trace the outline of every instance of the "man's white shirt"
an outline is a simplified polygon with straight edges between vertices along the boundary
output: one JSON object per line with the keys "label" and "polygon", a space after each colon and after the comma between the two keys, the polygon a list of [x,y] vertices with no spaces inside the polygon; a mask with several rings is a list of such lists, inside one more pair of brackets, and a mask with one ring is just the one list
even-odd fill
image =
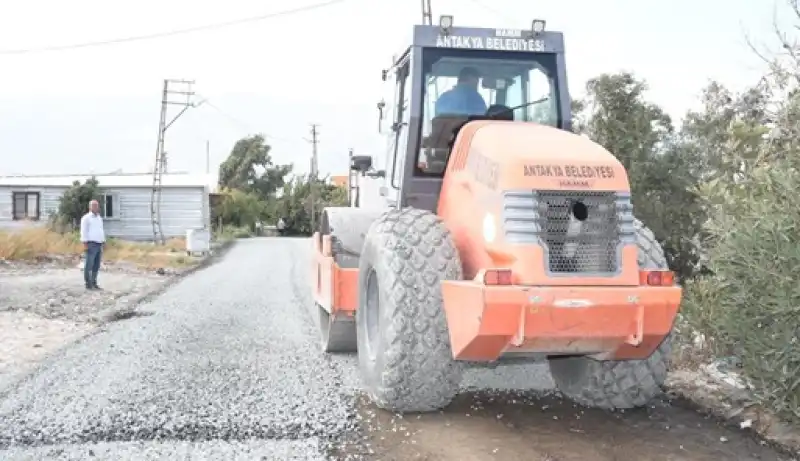
{"label": "man's white shirt", "polygon": [[91,212],[88,212],[82,217],[81,222],[80,239],[83,243],[92,242],[105,243],[105,237],[102,217],[98,213],[97,215]]}

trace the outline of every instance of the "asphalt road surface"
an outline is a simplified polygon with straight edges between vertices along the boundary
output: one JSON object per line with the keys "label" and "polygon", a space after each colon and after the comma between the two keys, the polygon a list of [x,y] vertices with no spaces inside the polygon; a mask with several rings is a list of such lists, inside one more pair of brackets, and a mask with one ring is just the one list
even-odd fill
{"label": "asphalt road surface", "polygon": [[465,391],[449,409],[435,414],[397,416],[378,410],[359,397],[357,372],[353,356],[324,356],[319,350],[317,329],[308,290],[310,244],[304,239],[273,239],[242,240],[218,263],[181,281],[141,310],[149,314],[115,323],[50,358],[33,374],[14,387],[0,391],[0,460],[146,459],[281,460],[366,459],[377,460],[552,460],[790,460],[738,430],[725,428],[687,409],[661,401],[644,410],[620,413],[584,410],[547,393],[553,387],[545,368],[540,365],[471,372],[465,383]]}

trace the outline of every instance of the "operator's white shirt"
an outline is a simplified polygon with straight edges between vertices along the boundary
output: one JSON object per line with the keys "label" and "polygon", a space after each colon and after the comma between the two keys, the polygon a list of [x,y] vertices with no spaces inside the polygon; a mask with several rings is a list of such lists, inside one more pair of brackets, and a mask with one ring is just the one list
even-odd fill
{"label": "operator's white shirt", "polygon": [[88,212],[81,218],[81,224],[80,239],[82,243],[90,242],[105,243],[105,237],[102,217],[98,214]]}

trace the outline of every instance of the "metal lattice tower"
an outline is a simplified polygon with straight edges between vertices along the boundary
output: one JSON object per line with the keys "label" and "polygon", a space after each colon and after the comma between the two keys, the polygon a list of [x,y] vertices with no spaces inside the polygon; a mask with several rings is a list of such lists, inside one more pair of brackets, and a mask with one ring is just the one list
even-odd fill
{"label": "metal lattice tower", "polygon": [[[162,187],[162,176],[167,170],[167,154],[164,149],[166,130],[190,107],[196,107],[191,98],[196,94],[191,89],[195,81],[165,79],[163,88],[157,147],[153,172],[153,185],[151,199],[151,217],[154,243],[164,244],[165,240],[161,224],[161,215],[160,211]],[[180,111],[171,121],[167,122],[168,105],[177,105],[183,107]],[[171,95],[185,96],[185,101],[169,101]],[[179,90],[173,90],[170,86],[179,86]]]}
{"label": "metal lattice tower", "polygon": [[423,25],[432,25],[432,17],[431,4],[431,0],[421,0]]}

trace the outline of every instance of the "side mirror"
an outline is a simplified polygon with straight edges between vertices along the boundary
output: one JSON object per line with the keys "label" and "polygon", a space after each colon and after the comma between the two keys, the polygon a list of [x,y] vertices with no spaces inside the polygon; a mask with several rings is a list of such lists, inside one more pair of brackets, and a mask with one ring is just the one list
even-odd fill
{"label": "side mirror", "polygon": [[385,101],[380,101],[377,105],[377,106],[379,113],[378,128],[378,132],[381,133],[382,131],[382,122],[384,118],[384,109],[386,105]]}
{"label": "side mirror", "polygon": [[359,171],[362,175],[368,171],[369,171],[372,166],[372,156],[352,156],[351,163],[350,167],[351,171]]}
{"label": "side mirror", "polygon": [[387,81],[388,75],[388,70],[384,69],[381,71],[382,75],[382,81]]}

